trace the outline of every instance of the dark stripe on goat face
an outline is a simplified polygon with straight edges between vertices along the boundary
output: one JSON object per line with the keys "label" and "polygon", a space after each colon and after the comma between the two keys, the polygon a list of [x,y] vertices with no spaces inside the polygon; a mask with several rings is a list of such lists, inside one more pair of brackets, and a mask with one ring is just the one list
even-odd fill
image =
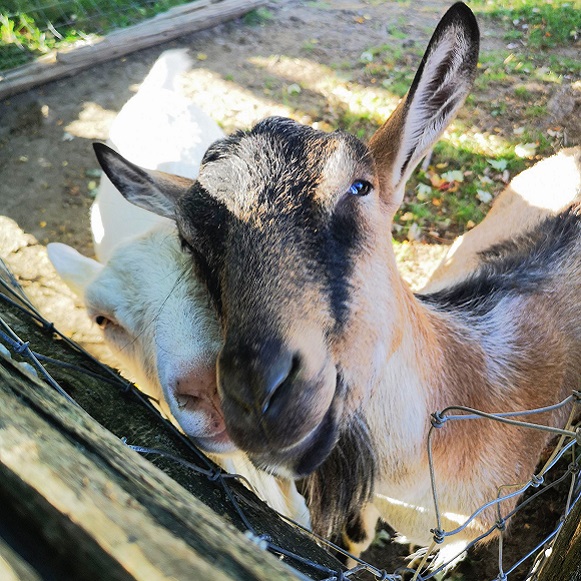
{"label": "dark stripe on goat face", "polygon": [[220,274],[223,268],[223,250],[228,223],[229,214],[224,205],[211,196],[196,182],[186,196],[182,197],[178,202],[177,221],[178,229],[182,247],[191,253],[197,275],[206,286],[219,315],[222,313]]}
{"label": "dark stripe on goat face", "polygon": [[[187,241],[196,237],[212,241],[212,248],[208,253],[205,281],[216,281],[216,267],[231,269],[232,262],[224,256],[226,236],[232,259],[240,265],[233,288],[240,282],[240,271],[258,277],[271,275],[261,270],[260,257],[254,257],[253,264],[243,265],[241,258],[234,256],[241,244],[282,255],[282,264],[300,263],[307,273],[307,279],[301,285],[301,292],[315,279],[326,290],[328,304],[334,322],[327,331],[340,332],[348,319],[350,288],[349,281],[361,237],[360,216],[355,198],[336,201],[345,192],[320,192],[318,188],[324,178],[325,164],[341,143],[349,156],[365,167],[365,173],[372,174],[368,148],[354,137],[341,133],[327,134],[283,118],[269,118],[256,125],[249,133],[239,132],[211,146],[204,159],[200,173],[201,185],[193,189],[186,207],[179,211],[182,234]],[[197,204],[201,202],[203,215],[208,204],[198,193],[207,190],[219,209],[219,221],[200,219],[195,216]],[[223,225],[218,240],[213,240],[220,219]],[[210,292],[216,296],[216,284],[211,284]],[[196,235],[194,228],[206,231]],[[274,242],[265,245],[265,237]],[[352,180],[362,177],[354,173]],[[188,222],[190,233],[186,232]]]}

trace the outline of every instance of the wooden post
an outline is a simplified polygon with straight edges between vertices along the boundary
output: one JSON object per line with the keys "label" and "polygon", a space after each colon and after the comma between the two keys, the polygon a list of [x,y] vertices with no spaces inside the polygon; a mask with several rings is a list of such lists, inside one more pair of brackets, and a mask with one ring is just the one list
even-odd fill
{"label": "wooden post", "polygon": [[116,31],[104,37],[95,37],[79,46],[54,51],[27,64],[0,75],[0,99],[22,92],[34,86],[68,76],[90,67],[151,46],[166,42],[183,35],[212,27],[229,20],[239,17],[264,4],[266,0],[197,0],[184,5],[175,7],[142,23]]}
{"label": "wooden post", "polygon": [[556,538],[550,555],[541,570],[538,576],[538,581],[581,581],[581,501],[578,501],[566,518],[563,525]]}

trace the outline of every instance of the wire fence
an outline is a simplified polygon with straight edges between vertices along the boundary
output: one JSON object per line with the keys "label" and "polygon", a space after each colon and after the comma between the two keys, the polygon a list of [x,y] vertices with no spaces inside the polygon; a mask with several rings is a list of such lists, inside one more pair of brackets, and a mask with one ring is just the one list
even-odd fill
{"label": "wire fence", "polygon": [[0,9],[0,74],[31,61],[36,57],[48,54],[53,50],[90,43],[97,37],[141,22],[176,6],[192,2],[192,0],[17,0],[4,0]]}
{"label": "wire fence", "polygon": [[[129,448],[148,457],[162,456],[220,484],[231,503],[232,509],[242,521],[246,530],[246,536],[262,548],[292,564],[300,564],[303,571],[307,568],[312,572],[311,578],[326,581],[342,581],[358,579],[364,572],[381,581],[427,581],[435,578],[478,542],[494,534],[498,535],[498,574],[491,581],[516,581],[516,569],[529,562],[528,573],[518,579],[535,580],[566,517],[581,497],[580,461],[581,429],[573,423],[581,410],[581,391],[574,391],[564,400],[546,408],[507,413],[490,414],[462,406],[454,406],[432,413],[432,423],[426,444],[429,461],[436,521],[433,530],[433,542],[416,565],[397,569],[391,573],[345,552],[338,546],[308,530],[283,515],[279,515],[301,529],[319,544],[353,559],[358,565],[348,570],[334,570],[284,547],[275,539],[260,533],[257,524],[245,513],[229,485],[229,481],[235,479],[252,486],[243,476],[225,473],[210,461],[172,424],[160,415],[149,399],[132,384],[93,358],[88,353],[57,330],[51,322],[46,320],[30,302],[21,287],[4,262],[0,258],[0,302],[14,307],[78,351],[91,358],[103,372],[103,378],[123,391],[133,391],[141,403],[156,415],[158,421],[176,433],[200,459],[200,466],[165,450],[142,446],[137,442],[124,441]],[[432,452],[432,435],[450,423],[464,421],[493,421],[529,429],[546,431],[558,435],[558,441],[542,468],[525,483],[509,483],[499,488],[497,498],[491,500],[472,514],[458,528],[448,531],[443,530]],[[543,502],[543,494],[568,481],[568,492],[561,498],[562,516],[555,528],[539,543],[530,550],[525,550],[514,563],[506,563],[503,552],[507,522],[530,503]],[[14,356],[65,398],[76,405],[75,401],[46,370],[45,364],[68,366],[72,365],[37,352],[29,342],[21,338],[2,317],[0,308],[0,351],[9,356]],[[473,541],[459,554],[442,563],[434,560],[439,546],[446,540],[461,532],[483,511],[492,508],[496,510],[497,519],[495,525]],[[563,430],[530,422],[525,419],[566,406],[573,407]],[[537,489],[511,511],[504,513],[502,509],[503,501],[519,496],[530,489]],[[567,468],[549,481],[559,460],[568,459]],[[77,372],[90,373],[87,369],[78,367]]]}

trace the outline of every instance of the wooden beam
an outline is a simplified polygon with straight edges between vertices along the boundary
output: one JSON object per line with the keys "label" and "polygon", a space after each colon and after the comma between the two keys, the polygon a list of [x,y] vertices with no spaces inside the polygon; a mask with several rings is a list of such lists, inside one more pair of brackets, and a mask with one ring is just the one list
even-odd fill
{"label": "wooden beam", "polygon": [[79,46],[54,51],[28,64],[7,72],[0,76],[0,99],[22,92],[34,86],[68,76],[90,67],[148,47],[163,43],[183,35],[209,28],[229,20],[239,17],[260,6],[265,4],[265,0],[198,0],[184,5],[175,7],[162,14],[136,25],[113,32],[104,37],[96,37]]}
{"label": "wooden beam", "polygon": [[204,504],[98,424],[84,411],[18,370],[11,361],[0,357],[0,495],[4,501],[16,503],[22,521],[36,528],[57,553],[69,558],[71,572],[75,578],[140,579],[151,581],[166,579],[259,580],[285,580],[306,579],[252,542]]}
{"label": "wooden beam", "polygon": [[[342,565],[303,533],[285,522],[239,482],[229,479],[228,487],[248,521],[243,520],[221,483],[163,456],[148,456],[156,466],[130,450],[121,440],[144,447],[162,449],[199,467],[213,469],[215,465],[194,449],[160,416],[145,405],[137,391],[123,389],[124,381],[66,341],[57,341],[51,328],[40,325],[22,309],[2,299],[0,290],[0,318],[36,352],[51,357],[65,365],[45,362],[45,367],[81,407],[69,402],[48,385],[32,379],[6,358],[0,357],[0,539],[4,537],[3,527],[14,533],[22,530],[28,535],[25,544],[62,556],[56,567],[76,562],[77,546],[85,546],[92,559],[79,559],[87,568],[124,563],[116,570],[123,579],[123,571],[136,567],[131,552],[138,549],[149,561],[141,565],[151,572],[157,567],[164,568],[166,550],[177,557],[183,550],[185,562],[203,572],[218,557],[226,562],[219,568],[235,578],[243,578],[246,570],[258,575],[264,563],[266,573],[251,578],[262,579],[294,578],[284,564],[270,554],[260,550],[244,536],[250,522],[256,533],[267,535],[286,550],[336,571],[342,569]],[[285,561],[310,578],[323,579],[330,575],[290,558]],[[202,574],[185,578],[213,579]],[[10,508],[18,511],[17,515],[5,513]],[[77,571],[64,576],[77,579]],[[254,555],[247,563],[246,551]]]}
{"label": "wooden beam", "polygon": [[536,578],[540,581],[581,581],[581,500],[579,500],[567,516],[556,538],[550,555]]}

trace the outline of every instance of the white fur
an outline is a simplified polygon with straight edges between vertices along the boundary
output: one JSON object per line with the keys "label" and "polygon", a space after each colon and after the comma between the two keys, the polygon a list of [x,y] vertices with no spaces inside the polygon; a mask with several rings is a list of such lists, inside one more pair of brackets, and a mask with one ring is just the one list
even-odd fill
{"label": "white fur", "polygon": [[[186,177],[197,177],[202,156],[210,144],[225,136],[216,122],[179,93],[177,86],[180,74],[188,70],[191,64],[186,49],[177,49],[164,52],[154,65],[137,92],[123,107],[111,125],[108,143],[131,161],[143,167],[169,172]],[[107,178],[103,175],[94,204],[91,209],[91,224],[96,255],[99,261],[106,262],[118,243],[145,232],[165,219],[145,210],[137,208],[125,200]]]}

